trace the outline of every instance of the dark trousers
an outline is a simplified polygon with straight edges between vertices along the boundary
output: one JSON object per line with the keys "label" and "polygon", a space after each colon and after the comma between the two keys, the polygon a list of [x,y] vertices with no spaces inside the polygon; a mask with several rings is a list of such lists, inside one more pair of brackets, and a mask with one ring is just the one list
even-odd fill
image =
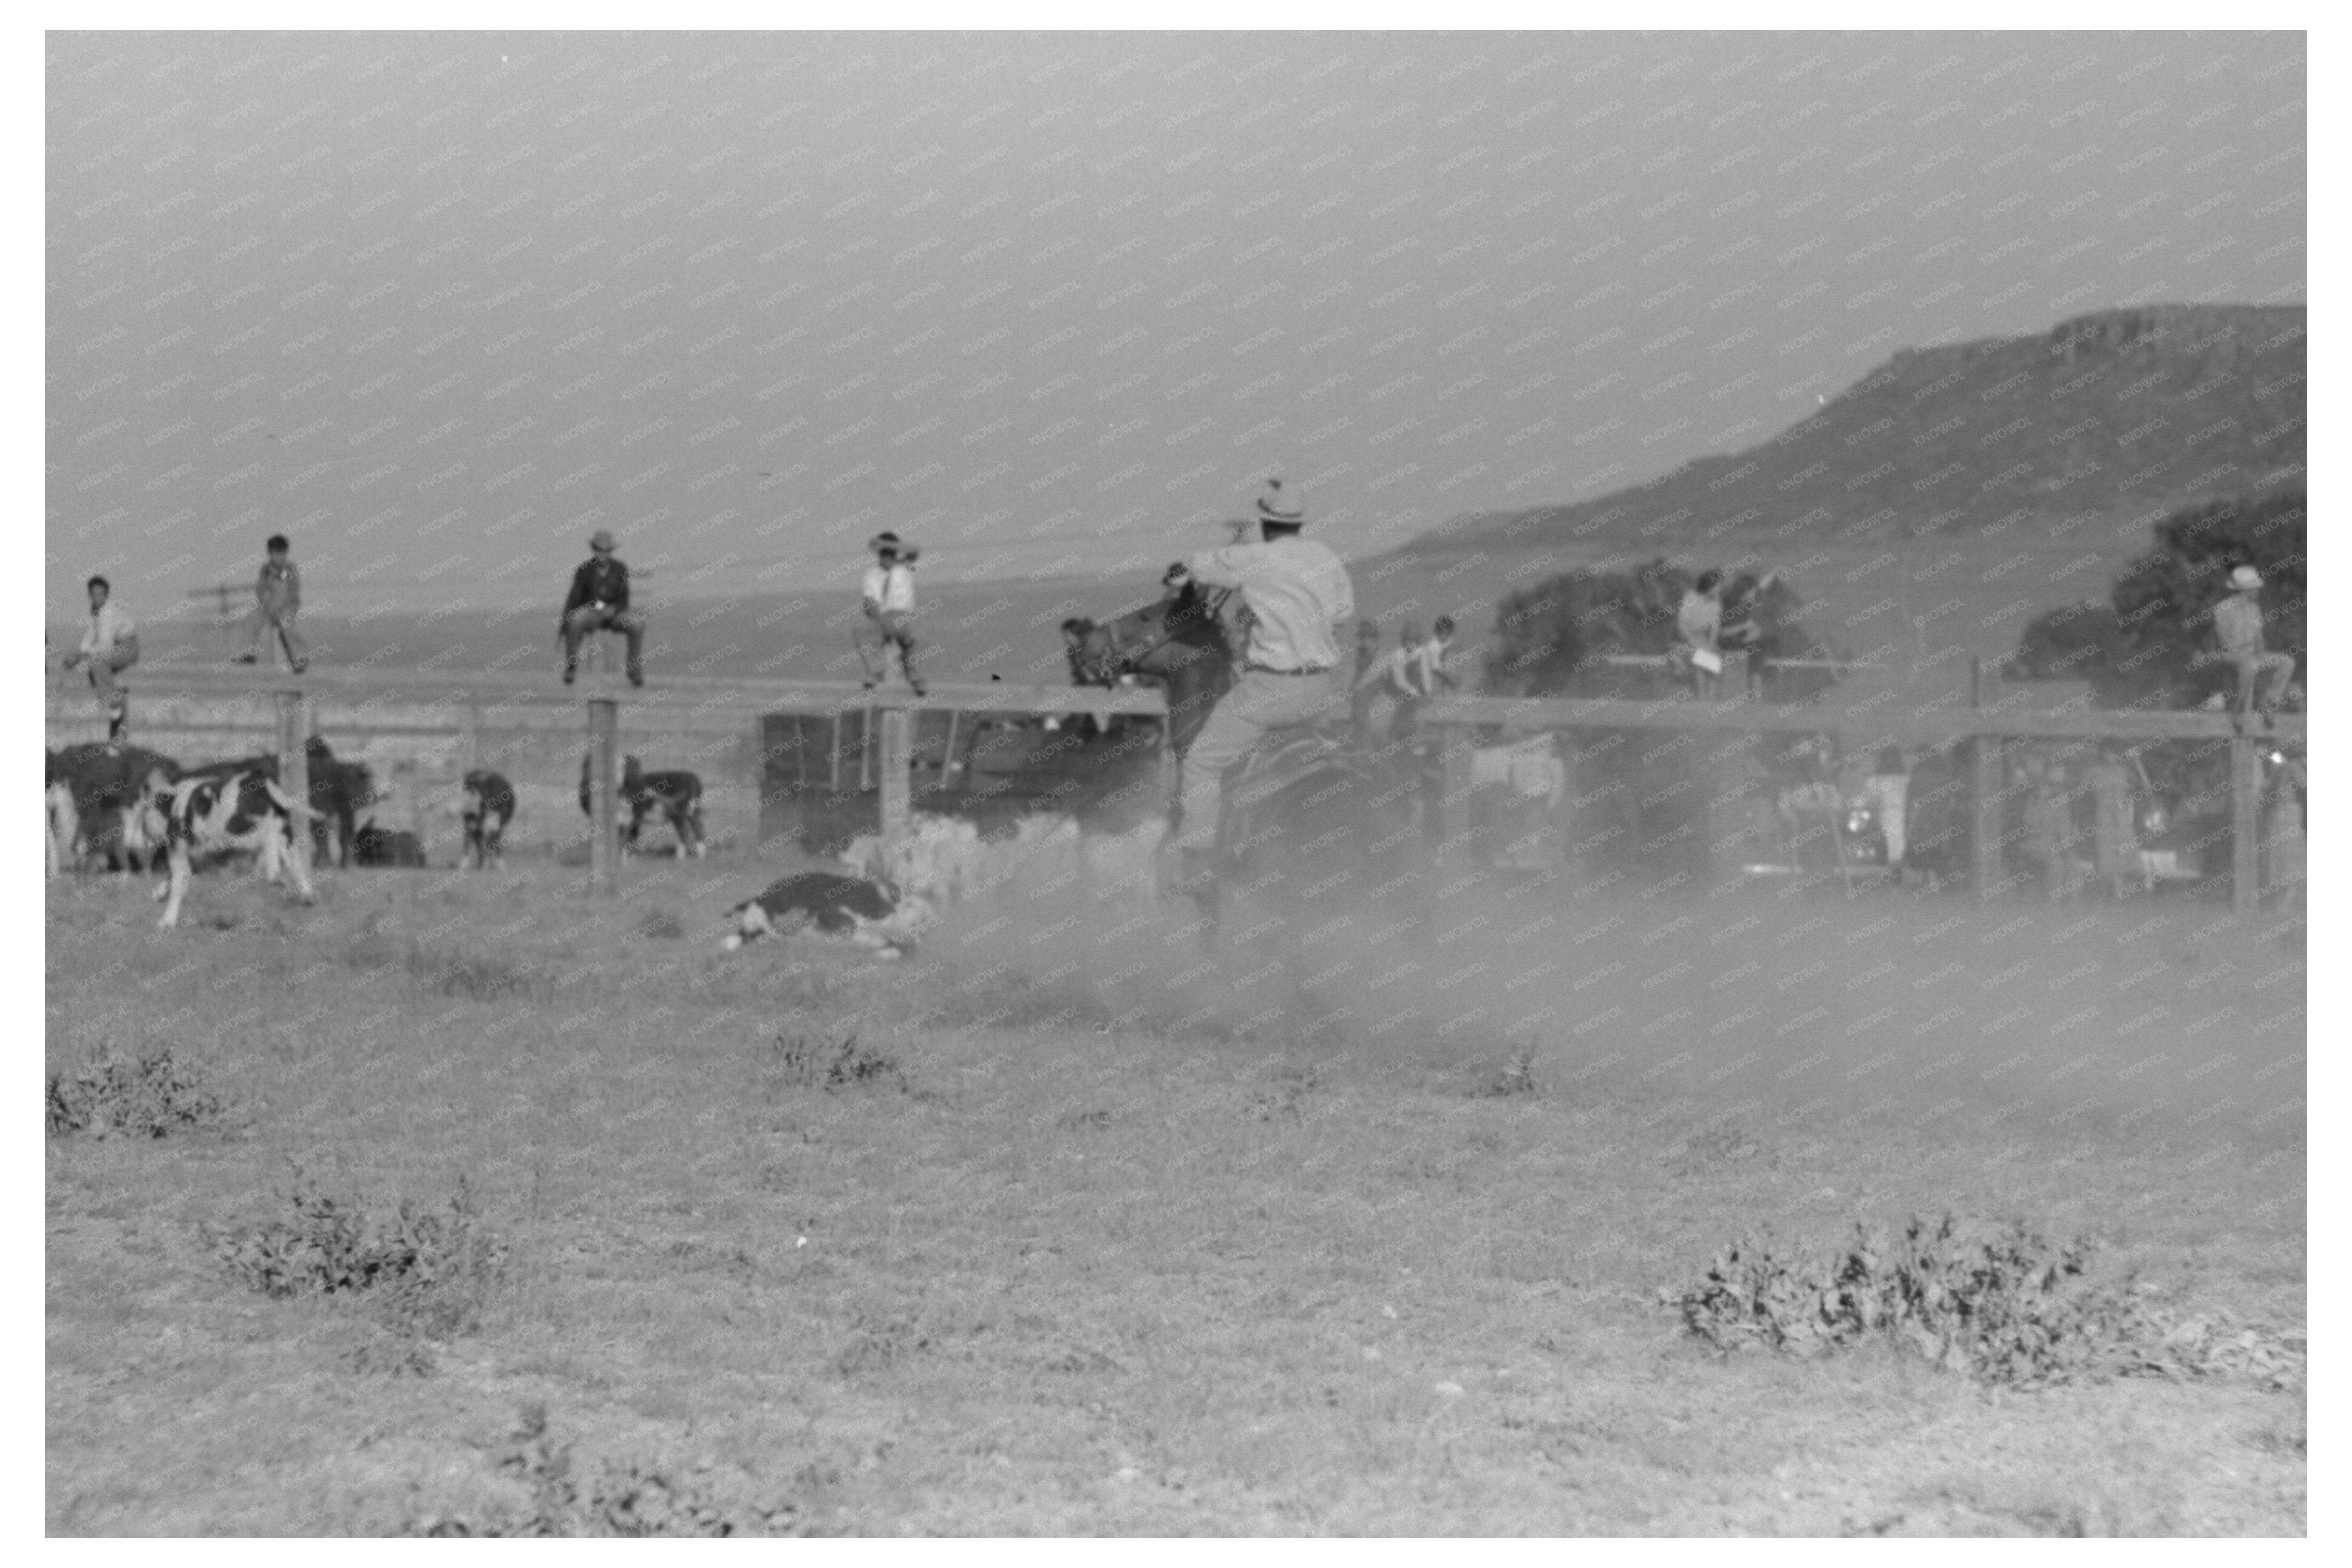
{"label": "dark trousers", "polygon": [[576,670],[579,645],[590,632],[602,630],[618,630],[626,636],[626,670],[631,676],[642,674],[642,645],[645,625],[643,618],[634,612],[606,605],[583,605],[572,612],[563,622],[564,666],[567,673]]}

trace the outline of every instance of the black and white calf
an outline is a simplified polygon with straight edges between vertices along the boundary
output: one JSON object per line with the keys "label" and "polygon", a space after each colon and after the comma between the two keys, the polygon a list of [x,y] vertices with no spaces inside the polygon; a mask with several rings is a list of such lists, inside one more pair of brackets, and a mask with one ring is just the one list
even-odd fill
{"label": "black and white calf", "polygon": [[518,809],[512,784],[499,772],[477,768],[464,775],[461,812],[465,848],[459,863],[478,870],[502,859],[502,833]]}
{"label": "black and white calf", "polygon": [[308,904],[316,897],[295,844],[296,823],[314,815],[307,804],[292,800],[266,772],[252,768],[167,780],[160,770],[150,777],[138,810],[143,832],[167,848],[169,876],[154,894],[166,904],[158,925],[166,929],[176,925],[195,857],[240,852],[257,854],[257,873],[273,883],[290,868],[298,894]]}
{"label": "black and white calf", "polygon": [[[698,775],[686,769],[644,771],[636,756],[626,756],[615,785],[616,807],[626,810],[626,819],[619,824],[623,845],[635,852],[646,818],[656,813],[667,821],[677,838],[677,854],[701,856],[705,852],[701,806],[703,786]],[[584,755],[579,797],[582,811],[593,815],[593,799],[590,787],[593,759]]]}
{"label": "black and white calf", "polygon": [[892,960],[913,949],[915,935],[930,921],[929,904],[918,895],[899,895],[886,883],[846,874],[811,871],[781,878],[758,895],[729,911],[733,927],[722,941],[722,947],[730,952],[761,936],[787,934],[811,925],[823,935],[841,936]]}

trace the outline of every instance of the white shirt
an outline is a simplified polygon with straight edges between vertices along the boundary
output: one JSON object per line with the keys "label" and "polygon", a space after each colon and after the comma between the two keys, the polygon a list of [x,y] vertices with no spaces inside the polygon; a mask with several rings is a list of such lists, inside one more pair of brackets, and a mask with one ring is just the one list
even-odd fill
{"label": "white shirt", "polygon": [[102,651],[110,652],[136,634],[137,628],[131,615],[110,598],[100,609],[91,614],[81,641],[80,648],[83,655],[91,655]]}
{"label": "white shirt", "polygon": [[865,602],[886,612],[912,612],[915,608],[914,577],[911,568],[899,564],[886,568],[878,563],[864,571],[862,595]]}
{"label": "white shirt", "polygon": [[1356,612],[1352,584],[1344,563],[1328,547],[1294,535],[1265,543],[1235,545],[1202,553],[1188,564],[1192,577],[1206,587],[1239,590],[1252,618],[1245,663],[1254,667],[1287,673],[1336,668],[1342,661],[1339,630],[1354,620]]}
{"label": "white shirt", "polygon": [[1413,650],[1413,656],[1419,674],[1418,685],[1424,694],[1434,695],[1441,684],[1441,677],[1445,672],[1450,647],[1448,643],[1433,635]]}

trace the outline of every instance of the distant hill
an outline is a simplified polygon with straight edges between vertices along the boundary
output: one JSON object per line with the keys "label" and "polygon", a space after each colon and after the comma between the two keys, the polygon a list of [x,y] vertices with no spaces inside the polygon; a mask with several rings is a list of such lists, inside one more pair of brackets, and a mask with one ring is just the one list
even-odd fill
{"label": "distant hill", "polygon": [[1573,546],[1581,550],[1706,548],[1727,551],[1766,546],[1780,551],[1991,537],[2040,542],[2136,528],[2188,502],[2247,492],[2267,476],[2301,473],[2305,460],[2305,310],[2303,307],[2162,306],[2100,312],[2067,321],[2045,334],[1904,350],[1799,423],[1746,452],[1696,459],[1660,477],[1590,502],[1464,517],[1402,548],[1422,556],[1493,547]]}

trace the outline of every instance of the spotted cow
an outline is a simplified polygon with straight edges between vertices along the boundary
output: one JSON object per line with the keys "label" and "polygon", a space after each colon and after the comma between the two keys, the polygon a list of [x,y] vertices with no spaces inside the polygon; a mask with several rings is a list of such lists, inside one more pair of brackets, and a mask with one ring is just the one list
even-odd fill
{"label": "spotted cow", "polygon": [[316,896],[295,845],[296,824],[314,815],[308,804],[293,801],[266,772],[253,768],[165,779],[160,772],[151,776],[137,812],[147,836],[166,845],[170,875],[154,894],[166,904],[158,925],[165,929],[176,926],[195,857],[243,852],[257,854],[257,873],[272,883],[290,868],[297,893],[306,904]]}
{"label": "spotted cow", "polygon": [[931,917],[928,902],[916,895],[900,895],[881,881],[814,870],[785,876],[728,913],[733,927],[721,942],[724,949],[731,952],[763,935],[790,933],[811,925],[823,935],[842,936],[890,960],[914,948],[913,936]]}

